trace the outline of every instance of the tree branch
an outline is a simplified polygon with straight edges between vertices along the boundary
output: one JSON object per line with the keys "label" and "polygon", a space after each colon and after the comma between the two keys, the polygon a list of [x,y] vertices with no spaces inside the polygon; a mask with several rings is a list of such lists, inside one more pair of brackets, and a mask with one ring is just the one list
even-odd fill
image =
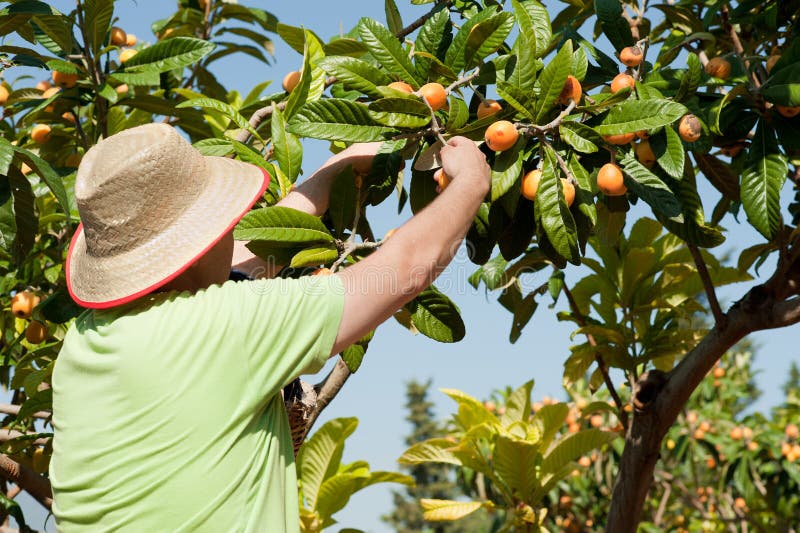
{"label": "tree branch", "polygon": [[335,398],[350,376],[351,373],[344,361],[339,357],[335,366],[325,379],[314,387],[317,392],[317,402],[307,425],[306,433],[308,433],[325,407]]}
{"label": "tree branch", "polygon": [[423,15],[404,28],[396,35],[399,40],[403,41],[405,37],[412,33],[419,28],[429,19],[442,8],[449,8],[452,4],[454,0],[443,0],[445,1],[438,2],[433,6],[429,12]]}
{"label": "tree branch", "polygon": [[49,510],[52,505],[52,490],[49,480],[39,475],[29,468],[13,460],[4,454],[0,454],[0,475],[7,480],[15,483],[27,492],[43,506]]}
{"label": "tree branch", "polygon": [[699,249],[694,244],[686,244],[691,253],[698,270],[698,273],[701,279],[716,323],[720,324],[727,318],[721,308],[706,264]]}

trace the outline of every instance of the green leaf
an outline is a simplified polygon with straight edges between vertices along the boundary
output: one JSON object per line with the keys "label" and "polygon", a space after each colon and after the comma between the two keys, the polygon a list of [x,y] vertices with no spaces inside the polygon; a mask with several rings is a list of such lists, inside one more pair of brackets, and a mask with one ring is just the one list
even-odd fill
{"label": "green leaf", "polygon": [[629,23],[623,18],[623,8],[622,3],[618,0],[594,0],[594,10],[603,32],[617,51],[629,45],[633,44],[633,37],[631,32]]}
{"label": "green leaf", "polygon": [[465,327],[458,308],[451,300],[431,285],[405,306],[412,314],[412,321],[415,327],[424,335],[434,340],[448,343],[461,341],[465,334]]}
{"label": "green leaf", "polygon": [[360,206],[359,199],[359,192],[356,186],[356,176],[351,166],[350,166],[335,177],[331,189],[329,207],[329,214],[335,230],[340,237],[344,238],[345,230],[352,228],[354,222],[356,210]]}
{"label": "green leaf", "polygon": [[602,139],[592,128],[580,122],[567,120],[561,123],[559,127],[559,133],[564,141],[578,151],[582,153],[593,153],[599,150],[596,143],[601,143]]}
{"label": "green leaf", "polygon": [[419,88],[419,82],[416,71],[400,41],[384,26],[374,20],[367,18],[362,18],[357,26],[362,41],[367,47],[370,53],[381,65],[387,72],[412,85],[415,89]]}
{"label": "green leaf", "polygon": [[619,436],[615,433],[602,431],[598,429],[593,428],[570,435],[563,439],[555,446],[550,451],[545,457],[542,463],[541,469],[543,473],[554,473],[578,458],[600,447],[613,441]]}
{"label": "green leaf", "polygon": [[550,42],[552,38],[550,19],[547,9],[538,0],[512,0],[512,4],[521,35],[528,41],[533,49],[535,57],[541,57],[549,47]]}
{"label": "green leaf", "polygon": [[271,121],[271,135],[275,158],[283,173],[293,182],[300,175],[303,156],[303,150],[302,145],[297,137],[293,134],[286,131],[286,124],[284,116],[278,106],[273,106],[273,113]]}
{"label": "green leaf", "polygon": [[110,76],[121,83],[125,83],[131,86],[152,86],[159,85],[160,81],[160,74],[156,71],[138,71],[136,72],[113,72]]}
{"label": "green leaf", "polygon": [[335,418],[322,426],[305,442],[298,453],[297,466],[304,499],[308,501],[311,509],[315,508],[320,489],[325,480],[335,475],[340,465],[345,441],[355,430],[358,424],[357,418]]}
{"label": "green leaf", "polygon": [[24,162],[28,164],[41,178],[46,184],[62,208],[69,219],[72,207],[69,201],[64,185],[62,177],[52,169],[52,167],[43,159],[29,150],[14,145],[14,150]]}
{"label": "green leaf", "polygon": [[577,240],[577,231],[573,216],[566,205],[563,195],[562,185],[558,175],[556,155],[550,145],[544,145],[545,156],[542,176],[535,200],[536,216],[557,253],[571,262],[577,263],[580,259]]}
{"label": "green leaf", "polygon": [[251,211],[240,220],[234,231],[235,240],[252,241],[263,241],[293,244],[334,243],[334,239],[319,218],[288,207],[274,206]]}
{"label": "green leaf", "polygon": [[334,140],[350,142],[368,142],[384,140],[388,136],[397,132],[395,129],[376,124],[371,117],[366,105],[348,100],[330,98],[307,103],[301,107],[288,123],[287,131],[301,136],[329,140]]}
{"label": "green leaf", "polygon": [[355,373],[359,368],[363,360],[365,354],[368,348],[369,343],[374,336],[374,330],[373,330],[357,341],[345,349],[341,354],[342,359],[345,363],[351,373]]}
{"label": "green leaf", "polygon": [[[415,50],[418,52],[426,53],[438,59],[444,59],[446,51],[452,39],[451,32],[451,25],[448,9],[440,9],[426,21],[420,30],[416,38],[415,45]],[[429,74],[433,59],[422,54],[415,54],[415,58],[416,70],[423,80],[429,79]]]}
{"label": "green leaf", "polygon": [[414,129],[422,128],[431,122],[431,116],[429,108],[422,101],[405,98],[393,98],[382,98],[369,104],[369,114],[375,122],[388,127],[396,127]]}
{"label": "green leaf", "polygon": [[469,69],[479,64],[484,58],[498,50],[503,44],[506,38],[510,33],[514,26],[514,15],[509,12],[502,12],[487,19],[480,22],[472,28],[465,44],[464,55],[464,68]]}
{"label": "green leaf", "polygon": [[254,136],[260,140],[260,136],[250,124],[248,120],[239,113],[234,107],[229,104],[212,98],[203,97],[189,99],[174,106],[179,109],[194,107],[198,107],[206,109],[212,109],[221,113],[232,121],[238,128],[246,129]]}
{"label": "green leaf", "polygon": [[683,144],[677,132],[671,128],[664,128],[662,131],[650,137],[649,142],[659,165],[664,171],[672,177],[678,180],[682,179],[686,154]]}
{"label": "green leaf", "polygon": [[681,102],[685,101],[694,96],[702,80],[703,74],[703,69],[699,58],[694,52],[690,52],[687,57],[687,69],[682,76],[680,85],[674,99],[676,101]]}
{"label": "green leaf", "polygon": [[652,99],[648,100],[627,100],[613,107],[600,124],[593,128],[601,135],[612,135],[653,129],[671,124],[688,112],[687,108],[681,104],[663,99]]}
{"label": "green leaf", "polygon": [[697,190],[696,179],[692,165],[687,159],[685,166],[683,179],[674,183],[673,187],[682,206],[682,215],[674,219],[659,217],[660,222],[670,231],[687,242],[694,245],[707,248],[714,247],[724,242],[725,238],[719,230],[706,225],[701,201]]}
{"label": "green leaf", "polygon": [[573,49],[572,48],[572,41],[567,41],[560,49],[551,62],[544,68],[539,79],[540,91],[538,109],[536,115],[536,123],[542,123],[553,108],[561,93],[571,69]]}
{"label": "green leaf", "polygon": [[423,519],[429,521],[454,521],[465,517],[481,508],[484,504],[482,502],[474,501],[469,502],[448,500],[428,499],[422,498],[420,502],[423,512]]}
{"label": "green leaf", "polygon": [[511,425],[512,423],[527,420],[531,411],[531,404],[530,400],[531,394],[534,384],[534,380],[529,380],[510,394],[506,401],[506,411],[501,417],[501,423],[505,426]]}
{"label": "green leaf", "polygon": [[387,23],[391,32],[396,35],[400,33],[404,28],[401,15],[395,1],[393,0],[385,0],[385,11]]}
{"label": "green leaf", "polygon": [[88,42],[86,44],[92,51],[95,54],[104,46],[113,16],[114,6],[114,0],[84,0],[83,5],[86,33]]}
{"label": "green leaf", "polygon": [[626,187],[631,191],[648,203],[655,212],[666,218],[678,216],[681,212],[681,206],[675,195],[664,182],[635,159],[629,151],[619,160],[623,167]]}
{"label": "green leaf", "polygon": [[787,106],[800,106],[800,60],[790,65],[777,71],[773,71],[772,75],[762,87],[760,93],[769,101],[775,104]]}
{"label": "green leaf", "polygon": [[781,225],[780,200],[780,191],[787,178],[788,166],[785,156],[780,153],[774,130],[765,120],[761,120],[758,125],[748,153],[747,163],[742,174],[741,190],[741,201],[751,225],[769,240],[773,239]]}
{"label": "green leaf", "polygon": [[528,441],[502,435],[497,438],[493,454],[494,467],[498,475],[508,486],[516,497],[523,501],[528,501],[539,481],[538,476],[538,468],[542,459],[538,445]]}
{"label": "green leaf", "polygon": [[464,23],[456,34],[445,55],[445,64],[451,67],[454,72],[459,72],[464,69],[467,62],[466,53],[468,42],[474,28],[480,23],[494,16],[497,12],[496,7],[490,7],[480,11]]}
{"label": "green leaf", "polygon": [[24,260],[33,247],[38,231],[38,217],[34,207],[35,199],[30,181],[16,166],[9,167],[8,179],[13,199],[13,208],[16,227],[16,235],[13,242],[12,255],[18,264]]}
{"label": "green leaf", "polygon": [[416,443],[406,450],[398,460],[399,464],[410,465],[415,465],[427,463],[439,463],[450,464],[460,466],[461,462],[450,450],[457,445],[452,441],[445,438],[435,438]]}
{"label": "green leaf", "polygon": [[297,253],[292,259],[289,266],[295,268],[310,266],[314,266],[331,263],[338,258],[338,252],[334,244],[330,244],[332,245],[308,248]]}
{"label": "green leaf", "polygon": [[199,39],[187,37],[176,37],[163,40],[149,47],[143,49],[125,63],[124,67],[126,72],[135,71],[143,71],[166,72],[177,69],[181,69],[194,64],[211,52],[215,47],[214,43]]}
{"label": "green leaf", "polygon": [[392,82],[391,78],[381,70],[363,60],[350,57],[339,56],[337,57],[325,57],[317,61],[317,65],[340,82],[348,89],[356,90],[370,97],[379,98],[383,96],[381,92],[377,90],[376,86],[385,86]]}
{"label": "green leaf", "polygon": [[518,181],[522,172],[525,155],[524,148],[527,140],[524,136],[520,136],[515,146],[499,155],[492,166],[491,189],[491,200],[495,201],[507,193]]}
{"label": "green leaf", "polygon": [[305,37],[303,57],[303,66],[301,70],[301,77],[297,85],[289,95],[285,110],[286,117],[291,118],[303,104],[319,100],[324,92],[326,79],[325,73],[321,68],[317,67],[316,62],[324,57],[323,45],[313,32],[307,30],[303,33]]}

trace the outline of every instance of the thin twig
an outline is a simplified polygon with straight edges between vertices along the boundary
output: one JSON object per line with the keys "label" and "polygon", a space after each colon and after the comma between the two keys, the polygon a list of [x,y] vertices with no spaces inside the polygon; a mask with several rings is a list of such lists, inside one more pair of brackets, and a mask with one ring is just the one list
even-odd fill
{"label": "thin twig", "polygon": [[449,8],[452,4],[454,0],[444,0],[446,1],[436,3],[429,12],[423,15],[404,28],[396,35],[399,40],[403,41],[406,37],[420,27],[437,12],[442,8]]}
{"label": "thin twig", "polygon": [[423,95],[422,99],[428,108],[430,112],[431,116],[431,129],[437,138],[442,144],[443,146],[447,145],[447,141],[441,133],[441,129],[435,114],[435,112],[425,97]]}
{"label": "thin twig", "polygon": [[577,104],[575,100],[571,99],[569,105],[554,119],[550,122],[542,126],[531,124],[520,124],[523,134],[529,136],[541,135],[554,129],[560,126],[566,116],[568,116],[575,108]]}
{"label": "thin twig", "polygon": [[[624,404],[617,392],[609,373],[608,368],[601,354],[596,351],[595,358],[609,392],[617,408],[618,417],[623,426],[627,430],[629,425],[628,415],[624,408]],[[562,288],[568,300],[569,304],[578,324],[582,327],[586,327],[586,321],[569,288],[565,283]],[[592,334],[585,333],[587,340],[592,347],[597,348],[597,343]]]}
{"label": "thin twig", "polygon": [[714,286],[712,281],[706,264],[699,249],[695,245],[687,244],[698,270],[698,273],[702,281],[715,321],[718,325],[722,325],[723,321],[726,320],[726,316],[722,310],[717,297]]}
{"label": "thin twig", "polygon": [[470,85],[473,80],[478,77],[480,73],[480,69],[475,69],[472,73],[466,76],[460,78],[455,81],[445,88],[446,93],[449,94],[454,90],[459,87],[465,85]]}
{"label": "thin twig", "polygon": [[721,15],[723,26],[728,32],[732,42],[734,50],[739,59],[744,63],[745,68],[750,74],[754,88],[758,89],[761,85],[761,82],[758,76],[755,72],[750,72],[750,62],[746,59],[745,52],[737,32],[733,24],[731,23],[729,9],[726,3],[721,6]]}

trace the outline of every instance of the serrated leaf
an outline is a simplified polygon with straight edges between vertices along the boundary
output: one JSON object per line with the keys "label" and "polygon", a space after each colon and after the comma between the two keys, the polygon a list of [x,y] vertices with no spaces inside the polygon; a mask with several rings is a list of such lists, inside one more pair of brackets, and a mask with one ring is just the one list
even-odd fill
{"label": "serrated leaf", "polygon": [[515,146],[499,155],[492,166],[491,185],[491,200],[495,201],[507,193],[519,179],[522,172],[525,154],[524,149],[527,140],[524,136],[520,136]]}
{"label": "serrated leaf", "polygon": [[285,116],[290,119],[303,104],[319,100],[324,92],[326,80],[325,72],[316,66],[316,62],[324,57],[323,44],[313,32],[305,29],[304,36],[303,66],[300,79],[297,85],[291,92],[288,97],[285,109]]}
{"label": "serrated leaf", "polygon": [[618,438],[617,434],[592,428],[570,435],[560,441],[548,452],[543,461],[541,467],[543,473],[552,473],[557,471],[571,462],[588,453]]}
{"label": "serrated leaf", "polygon": [[682,216],[675,219],[659,217],[659,221],[671,232],[687,242],[694,245],[707,248],[714,247],[724,242],[725,238],[718,229],[706,225],[701,201],[697,190],[696,179],[692,165],[687,159],[685,166],[683,179],[674,183],[673,188],[682,206]]}
{"label": "serrated leaf", "polygon": [[536,123],[542,123],[553,108],[561,93],[571,69],[573,49],[572,46],[572,41],[567,41],[559,50],[555,57],[543,70],[539,78],[539,85],[540,89],[536,117]]}
{"label": "serrated leaf", "polygon": [[450,440],[445,438],[435,438],[416,443],[406,450],[398,460],[400,464],[410,465],[423,464],[428,462],[450,464],[460,466],[462,462],[453,454],[452,449],[457,445]]}
{"label": "serrated leaf", "polygon": [[303,157],[303,150],[302,145],[297,137],[293,134],[286,131],[286,124],[284,116],[276,104],[274,105],[271,123],[271,137],[276,161],[285,175],[286,175],[293,183],[300,174]]}
{"label": "serrated leaf", "polygon": [[623,167],[626,187],[631,191],[648,203],[655,212],[666,218],[678,216],[681,212],[681,206],[675,195],[663,181],[640,163],[628,152],[619,160]]}
{"label": "serrated leaf", "polygon": [[395,0],[385,0],[385,11],[387,23],[390,31],[394,34],[398,34],[403,28],[403,24],[401,15],[397,6]]}
{"label": "serrated leaf", "polygon": [[66,214],[69,220],[72,205],[71,207],[64,185],[62,177],[52,169],[49,163],[32,152],[18,146],[14,146],[14,150],[24,162],[28,164],[41,178],[46,184]]}
{"label": "serrated leaf", "polygon": [[678,90],[675,96],[675,101],[682,102],[694,96],[702,80],[703,70],[701,63],[698,56],[694,52],[690,52],[687,57],[687,69],[684,73]]}
{"label": "serrated leaf", "polygon": [[623,17],[623,8],[622,3],[618,0],[594,0],[594,10],[604,33],[617,51],[634,43],[629,23]]}
{"label": "serrated leaf", "polygon": [[337,57],[324,57],[317,61],[318,66],[332,76],[336,77],[339,82],[343,83],[346,88],[358,91],[373,98],[379,98],[383,96],[376,86],[386,86],[393,81],[381,70],[363,60],[350,57],[339,56]]}
{"label": "serrated leaf", "polygon": [[415,51],[430,54],[430,57],[423,54],[416,54],[414,59],[416,66],[416,70],[423,80],[429,79],[429,74],[433,58],[444,59],[446,51],[452,39],[450,29],[452,25],[450,21],[449,13],[447,9],[440,9],[426,21],[420,30],[416,38],[415,45]]}
{"label": "serrated leaf", "polygon": [[786,106],[800,106],[800,61],[798,61],[777,71],[773,71],[773,73],[761,89],[761,94],[769,101],[776,104]]}
{"label": "serrated leaf", "polygon": [[761,120],[758,125],[748,153],[747,163],[743,171],[740,191],[742,204],[744,208],[751,225],[770,241],[774,238],[781,224],[780,190],[787,178],[788,166],[785,156],[780,153],[775,135],[775,131],[765,120]]}
{"label": "serrated leaf", "polygon": [[288,207],[274,206],[251,211],[240,220],[234,231],[235,240],[252,241],[264,241],[280,243],[293,244],[332,243],[334,239],[319,218]]}
{"label": "serrated leaf", "polygon": [[338,251],[333,244],[328,246],[316,247],[308,248],[297,253],[292,259],[289,266],[295,268],[310,266],[315,266],[330,263],[334,261],[338,258]]}
{"label": "serrated leaf", "polygon": [[386,71],[411,85],[415,88],[419,88],[419,82],[416,71],[400,41],[384,26],[374,20],[367,18],[362,18],[358,25],[358,31],[362,41],[367,47],[370,53],[381,65]]}
{"label": "serrated leaf", "polygon": [[686,154],[683,144],[679,136],[675,130],[671,128],[663,128],[663,130],[655,135],[651,136],[649,142],[659,165],[664,171],[672,177],[678,180],[682,179]]}
{"label": "serrated leaf", "polygon": [[567,120],[561,123],[559,127],[559,132],[562,139],[576,150],[582,153],[592,153],[598,151],[598,147],[596,142],[601,142],[601,137],[590,127],[580,122]]}
{"label": "serrated leaf", "polygon": [[514,15],[509,12],[502,12],[487,19],[482,21],[473,27],[465,44],[464,55],[464,68],[469,69],[479,64],[484,58],[498,50],[503,44],[506,38],[510,33],[514,26]]}
{"label": "serrated leaf", "polygon": [[146,70],[158,72],[165,72],[193,65],[207,55],[215,48],[215,44],[204,40],[187,37],[176,37],[163,40],[154,45],[141,50],[124,64],[125,71],[142,71]]}
{"label": "serrated leaf", "polygon": [[250,124],[248,120],[244,117],[230,104],[208,97],[200,97],[187,100],[175,105],[175,108],[180,109],[194,107],[198,107],[206,109],[212,109],[221,113],[230,120],[238,127],[242,129],[247,129],[255,138],[262,139],[256,131]]}
{"label": "serrated leaf", "polygon": [[34,207],[35,197],[29,180],[18,168],[11,166],[8,173],[8,181],[13,199],[13,208],[16,227],[16,233],[13,241],[12,254],[16,263],[21,264],[33,247],[38,231],[38,217]]}
{"label": "serrated leaf", "polygon": [[353,225],[356,211],[359,207],[359,191],[356,186],[356,176],[351,166],[336,176],[331,187],[329,207],[329,214],[335,230],[340,237],[344,238],[345,230],[350,229]]}
{"label": "serrated leaf", "polygon": [[359,421],[355,418],[338,418],[328,422],[319,428],[302,446],[297,456],[297,467],[302,489],[303,496],[309,503],[310,509],[315,507],[321,486],[325,480],[333,476],[337,471],[340,464],[345,441],[356,429]]}
{"label": "serrated leaf", "polygon": [[552,33],[549,13],[545,7],[541,3],[536,0],[512,0],[512,4],[521,35],[524,35],[533,48],[535,57],[541,57],[548,48],[552,37]]}
{"label": "serrated leaf", "polygon": [[405,98],[382,98],[369,104],[368,108],[370,117],[376,122],[384,126],[414,129],[422,128],[431,122],[431,116],[429,108],[421,101],[413,100]]}
{"label": "serrated leaf", "polygon": [[480,23],[494,16],[497,12],[496,7],[489,7],[480,11],[464,23],[456,34],[445,55],[445,64],[451,67],[454,72],[458,72],[464,69],[466,62],[466,50],[469,39],[473,29]]}
{"label": "serrated leaf", "polygon": [[536,217],[556,252],[571,262],[578,262],[580,259],[577,240],[577,231],[573,217],[564,200],[561,181],[559,177],[558,166],[555,153],[549,145],[545,145],[544,149],[545,155],[541,179],[535,200]]}
{"label": "serrated leaf", "polygon": [[681,104],[663,99],[651,99],[649,100],[627,100],[613,107],[604,118],[601,124],[593,128],[602,136],[634,132],[653,129],[671,124],[688,112],[687,108]]}
{"label": "serrated leaf", "polygon": [[96,54],[104,45],[107,34],[113,17],[114,5],[114,0],[85,0],[83,5],[85,24],[88,42],[84,43]]}
{"label": "serrated leaf", "polygon": [[533,491],[538,484],[538,468],[541,458],[538,445],[531,442],[502,435],[498,435],[493,454],[493,465],[499,477],[508,485],[515,497],[527,502]]}
{"label": "serrated leaf", "polygon": [[458,308],[451,300],[431,285],[405,306],[412,314],[412,321],[415,327],[424,335],[434,340],[448,343],[461,341],[465,334],[465,327]]}
{"label": "serrated leaf", "polygon": [[424,499],[419,500],[423,510],[423,516],[424,520],[433,521],[452,521],[460,519],[480,509],[484,504],[480,502],[468,502],[448,500]]}
{"label": "serrated leaf", "polygon": [[388,136],[394,134],[397,130],[376,124],[371,118],[366,105],[347,100],[330,98],[307,103],[302,106],[290,120],[287,127],[287,131],[301,136],[327,140],[354,142],[370,142],[383,140]]}

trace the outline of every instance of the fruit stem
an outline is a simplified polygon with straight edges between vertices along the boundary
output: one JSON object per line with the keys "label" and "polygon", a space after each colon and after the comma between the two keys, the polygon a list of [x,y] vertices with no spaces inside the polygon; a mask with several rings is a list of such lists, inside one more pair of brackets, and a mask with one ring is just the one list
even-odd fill
{"label": "fruit stem", "polygon": [[435,112],[427,100],[427,98],[423,97],[422,100],[428,108],[430,112],[432,121],[431,124],[431,129],[443,146],[447,145],[447,141],[441,133],[441,129],[435,114]]}
{"label": "fruit stem", "polygon": [[550,122],[542,126],[531,124],[521,124],[523,130],[523,134],[527,136],[541,136],[545,133],[558,127],[562,123],[564,118],[570,114],[575,109],[577,105],[574,99],[571,99],[569,105],[554,119]]}
{"label": "fruit stem", "polygon": [[[462,77],[458,79],[454,82],[445,88],[445,92],[449,95],[452,91],[461,86],[466,85],[470,85],[471,87],[471,82],[479,75],[480,71],[479,69],[475,69],[473,72],[468,75]],[[481,101],[485,100],[481,97]]]}

